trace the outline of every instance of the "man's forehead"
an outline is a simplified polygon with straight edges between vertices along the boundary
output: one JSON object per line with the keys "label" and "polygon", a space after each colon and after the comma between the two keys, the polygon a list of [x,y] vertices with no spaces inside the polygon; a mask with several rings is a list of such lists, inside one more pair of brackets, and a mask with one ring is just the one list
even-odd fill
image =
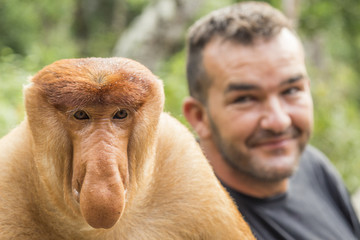
{"label": "man's forehead", "polygon": [[263,37],[254,39],[251,43],[247,44],[242,43],[233,38],[225,38],[220,35],[213,36],[211,40],[206,44],[203,50],[203,57],[206,57],[208,55],[218,54],[222,52],[226,54],[229,52],[224,52],[224,50],[230,47],[232,48],[236,47],[237,48],[241,48],[243,52],[263,51],[267,49],[276,47],[279,50],[288,51],[292,49],[302,51],[302,45],[300,41],[296,35],[290,30],[284,27],[278,34],[268,39],[262,38]]}
{"label": "man's forehead", "polygon": [[279,87],[279,88],[300,82],[303,82],[308,80],[306,76],[300,73],[293,76],[291,76],[273,84],[266,84],[262,85],[258,84],[259,81],[245,81],[247,80],[241,81],[229,81],[225,87],[224,92],[225,94],[230,92],[237,91],[242,91],[261,90],[265,90],[269,88],[272,85],[272,87]]}
{"label": "man's forehead", "polygon": [[264,42],[258,42],[252,45],[242,45],[233,41],[224,41],[220,38],[214,38],[204,50],[204,66],[210,77],[212,77],[213,84],[219,81],[229,81],[233,78],[240,80],[255,80],[270,77],[270,75],[284,75],[283,77],[279,76],[275,76],[281,81],[287,78],[295,77],[295,75],[306,75],[306,71],[302,47],[298,39],[289,30],[285,29],[277,37],[270,41]]}

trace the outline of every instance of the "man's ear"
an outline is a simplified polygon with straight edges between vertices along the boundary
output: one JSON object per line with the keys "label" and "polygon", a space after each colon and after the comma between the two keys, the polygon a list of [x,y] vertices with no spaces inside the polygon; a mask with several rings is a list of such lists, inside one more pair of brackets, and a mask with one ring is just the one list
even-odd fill
{"label": "man's ear", "polygon": [[199,101],[192,97],[188,97],[184,100],[183,105],[183,113],[185,117],[199,137],[200,139],[204,139],[210,137],[211,134],[207,113],[203,104]]}

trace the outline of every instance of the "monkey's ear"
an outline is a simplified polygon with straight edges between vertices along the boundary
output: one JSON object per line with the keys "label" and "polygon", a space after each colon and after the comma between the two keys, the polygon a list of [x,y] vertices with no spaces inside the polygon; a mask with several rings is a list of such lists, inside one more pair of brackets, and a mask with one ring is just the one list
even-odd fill
{"label": "monkey's ear", "polygon": [[185,117],[199,137],[200,139],[204,139],[210,137],[211,134],[210,127],[207,115],[205,108],[201,102],[192,97],[188,97],[184,100],[183,105],[183,113]]}

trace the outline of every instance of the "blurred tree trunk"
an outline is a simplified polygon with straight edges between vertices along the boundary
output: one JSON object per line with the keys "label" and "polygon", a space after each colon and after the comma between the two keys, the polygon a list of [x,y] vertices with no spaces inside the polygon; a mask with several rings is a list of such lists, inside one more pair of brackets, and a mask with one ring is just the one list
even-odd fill
{"label": "blurred tree trunk", "polygon": [[127,8],[124,0],[76,0],[75,4],[74,25],[75,35],[80,38],[89,38],[91,31],[97,31],[101,28],[105,27],[110,31],[115,31],[124,27],[126,20],[126,14]]}
{"label": "blurred tree trunk", "polygon": [[300,11],[300,0],[282,0],[282,10],[286,16],[290,19],[294,27],[296,28],[298,23],[298,19]]}
{"label": "blurred tree trunk", "polygon": [[[112,34],[115,36],[113,41],[116,41],[116,36],[126,27],[127,7],[124,0],[76,0],[74,12],[74,20],[72,28],[80,47],[80,52],[84,55],[97,55],[97,51],[101,52],[101,47],[108,48],[99,43],[100,46],[96,46],[96,50],[94,52],[94,42],[100,42],[100,39],[107,39],[112,38]],[[105,45],[109,42],[103,41]]]}
{"label": "blurred tree trunk", "polygon": [[[311,38],[308,38],[303,41],[303,44],[305,48],[307,58],[311,61],[311,63],[321,70],[326,71],[325,66],[324,58],[324,54],[322,46],[324,45],[324,40],[320,32],[315,32]],[[300,10],[300,0],[282,0],[282,10],[286,16],[290,19],[294,28],[297,29],[299,20]]]}
{"label": "blurred tree trunk", "polygon": [[195,16],[195,15],[203,4],[205,0],[159,0],[149,4],[143,11],[120,36],[114,49],[113,54],[115,56],[127,57],[139,61],[153,71],[159,68],[165,60],[183,46],[184,42],[185,33],[189,24]]}

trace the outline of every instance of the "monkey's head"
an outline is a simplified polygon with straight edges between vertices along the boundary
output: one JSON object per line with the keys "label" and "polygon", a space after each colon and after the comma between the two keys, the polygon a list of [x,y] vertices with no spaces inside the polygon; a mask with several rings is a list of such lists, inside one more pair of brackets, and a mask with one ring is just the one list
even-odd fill
{"label": "monkey's head", "polygon": [[95,228],[110,228],[116,223],[123,213],[127,196],[127,190],[134,186],[144,165],[144,160],[154,151],[156,131],[160,115],[163,109],[164,98],[161,81],[142,65],[132,60],[121,58],[89,58],[85,59],[71,59],[58,61],[44,68],[33,77],[32,82],[25,90],[25,99],[27,116],[34,142],[35,161],[42,179],[48,190],[67,200],[74,210],[82,214],[88,224]]}

